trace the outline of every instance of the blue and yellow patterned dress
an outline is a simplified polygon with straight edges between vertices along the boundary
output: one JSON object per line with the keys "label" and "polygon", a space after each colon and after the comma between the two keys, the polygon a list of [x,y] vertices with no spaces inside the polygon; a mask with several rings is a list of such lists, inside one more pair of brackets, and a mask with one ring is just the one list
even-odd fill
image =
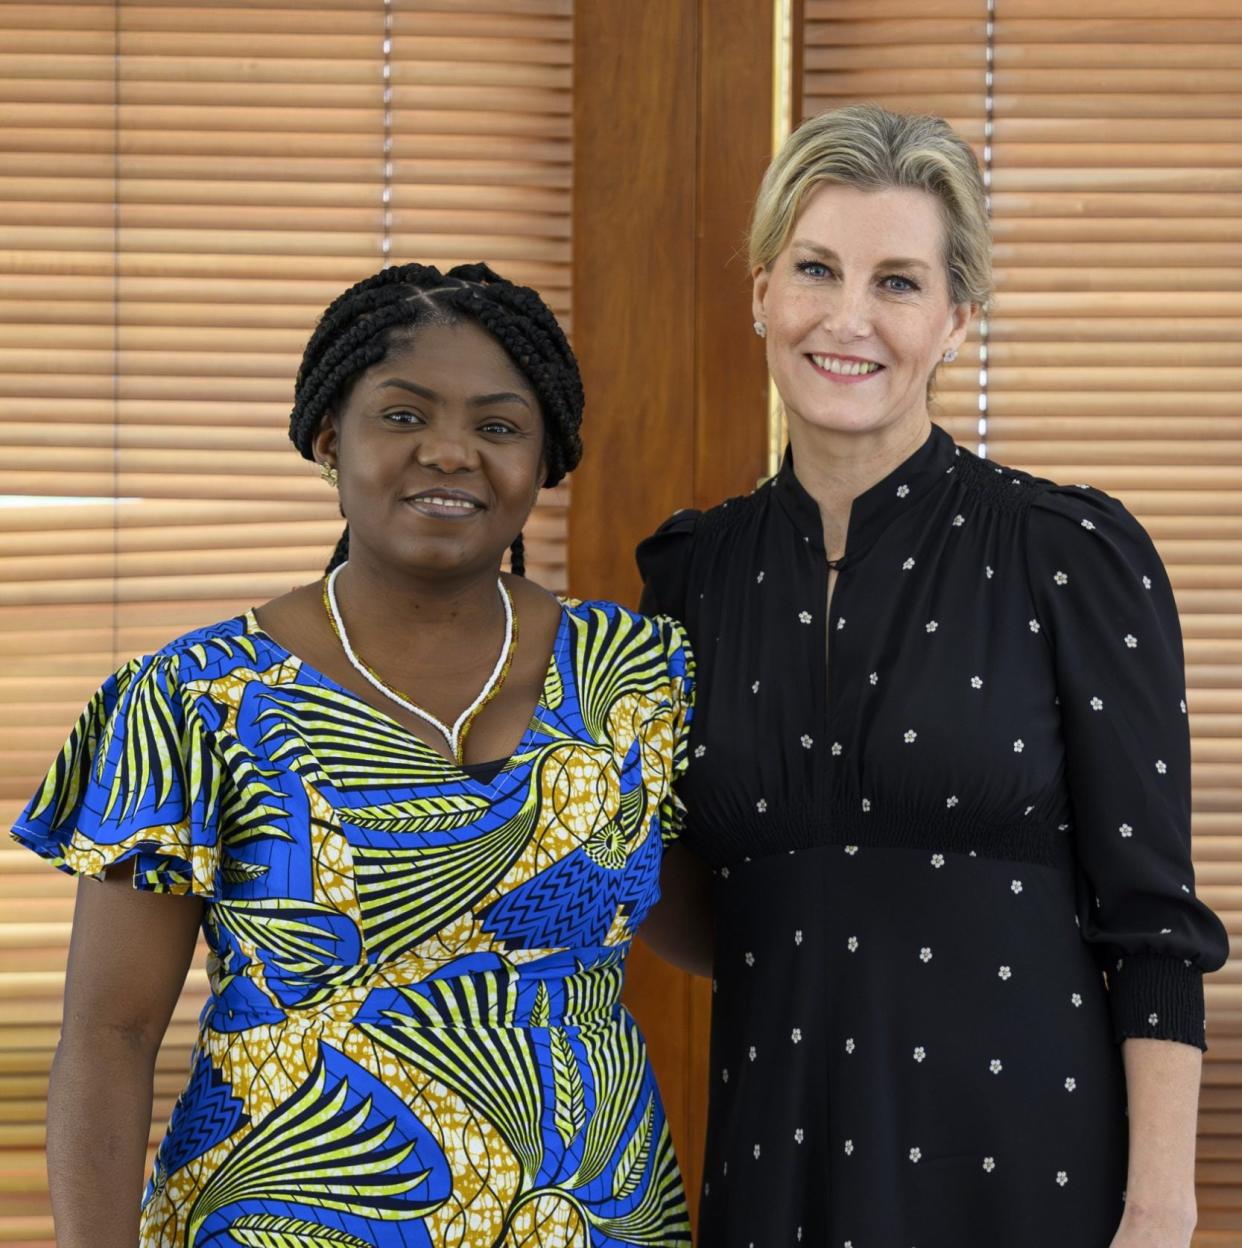
{"label": "blue and yellow patterned dress", "polygon": [[684,767],[693,665],[680,627],[601,602],[564,605],[540,703],[516,752],[488,783],[458,770],[404,728],[284,650],[247,615],[194,632],[120,669],[92,699],[14,834],[65,871],[96,874],[117,861],[132,861],[135,887],[203,897],[211,987],[187,1085],[174,1110],[143,1202],[142,1245],[277,1248],[689,1244],[682,1180],[641,1034],[618,1000],[631,936],[656,898],[663,844],[677,829],[671,783]]}

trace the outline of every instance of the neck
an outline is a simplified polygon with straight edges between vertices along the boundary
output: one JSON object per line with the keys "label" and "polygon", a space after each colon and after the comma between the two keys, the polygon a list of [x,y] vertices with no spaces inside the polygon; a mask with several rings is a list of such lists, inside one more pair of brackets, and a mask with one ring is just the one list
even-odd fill
{"label": "neck", "polygon": [[475,650],[483,633],[489,637],[503,628],[504,610],[496,587],[499,569],[455,578],[427,578],[408,574],[399,576],[373,566],[364,553],[350,559],[334,582],[338,604],[358,645],[368,651],[397,648],[410,659],[424,652],[442,654],[458,645]]}
{"label": "neck", "polygon": [[920,448],[931,432],[931,419],[924,409],[917,417],[874,431],[855,433],[812,426],[790,413],[789,432],[797,480],[819,506],[824,532],[825,549],[830,560],[844,555],[852,502],[885,477]]}

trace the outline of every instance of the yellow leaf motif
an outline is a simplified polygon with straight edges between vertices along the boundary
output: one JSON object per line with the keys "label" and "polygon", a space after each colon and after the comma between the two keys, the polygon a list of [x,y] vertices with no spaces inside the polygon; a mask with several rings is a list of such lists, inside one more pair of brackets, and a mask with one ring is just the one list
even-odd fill
{"label": "yellow leaf motif", "polygon": [[490,806],[489,798],[466,794],[435,795],[359,808],[338,807],[338,816],[347,823],[370,830],[395,833],[420,833],[451,830],[465,826],[477,820]]}
{"label": "yellow leaf motif", "polygon": [[368,1242],[346,1232],[296,1218],[271,1215],[246,1215],[232,1222],[229,1227],[229,1235],[246,1248],[370,1248]]}
{"label": "yellow leaf motif", "polygon": [[531,1012],[530,1023],[532,1027],[547,1027],[550,1016],[550,1002],[546,984],[541,980],[537,987],[535,999]]}
{"label": "yellow leaf motif", "polygon": [[554,1124],[563,1142],[567,1147],[586,1122],[585,1094],[577,1060],[564,1028],[553,1028],[550,1033],[555,1099]]}
{"label": "yellow leaf motif", "polygon": [[645,1173],[650,1152],[651,1134],[654,1121],[654,1098],[649,1095],[645,1112],[632,1138],[626,1146],[613,1177],[613,1195],[619,1199],[624,1199],[636,1190]]}

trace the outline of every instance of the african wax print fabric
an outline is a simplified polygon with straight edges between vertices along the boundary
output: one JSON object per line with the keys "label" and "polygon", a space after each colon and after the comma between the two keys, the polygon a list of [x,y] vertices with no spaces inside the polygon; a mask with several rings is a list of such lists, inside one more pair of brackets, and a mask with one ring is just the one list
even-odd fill
{"label": "african wax print fabric", "polygon": [[657,897],[663,844],[678,832],[672,778],[684,768],[693,664],[679,625],[634,615],[609,602],[565,604],[540,700],[516,752],[489,778],[463,772],[381,712],[289,654],[249,614],[197,631],[119,669],[90,702],[13,834],[67,872],[99,875],[112,863],[133,862],[135,888],[202,897],[211,986],[186,1087],[174,1109],[143,1200],[142,1245],[348,1248],[459,1245],[599,1246],[689,1244],[683,1187],[642,1036],[618,999],[632,934]]}

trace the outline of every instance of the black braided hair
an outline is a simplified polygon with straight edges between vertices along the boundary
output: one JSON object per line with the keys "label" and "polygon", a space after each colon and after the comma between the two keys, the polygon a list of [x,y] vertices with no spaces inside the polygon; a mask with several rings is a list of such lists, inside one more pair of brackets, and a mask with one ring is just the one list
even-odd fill
{"label": "black braided hair", "polygon": [[[531,386],[540,404],[544,426],[545,488],[555,485],[580,462],[582,450],[580,429],[584,398],[578,363],[555,316],[534,289],[509,283],[483,263],[458,265],[444,274],[431,265],[409,264],[389,267],[347,289],[328,306],[309,339],[296,377],[289,438],[305,458],[314,460],[313,441],[322,421],[357,375],[385,358],[394,340],[417,326],[473,321],[495,338]],[[520,534],[511,547],[511,569],[516,575],[525,575],[524,544]],[[346,528],[328,565],[328,571],[348,559],[348,532]]]}
{"label": "black braided hair", "polygon": [[519,533],[510,547],[510,565],[512,573],[519,576],[525,576],[525,551],[523,534]]}

